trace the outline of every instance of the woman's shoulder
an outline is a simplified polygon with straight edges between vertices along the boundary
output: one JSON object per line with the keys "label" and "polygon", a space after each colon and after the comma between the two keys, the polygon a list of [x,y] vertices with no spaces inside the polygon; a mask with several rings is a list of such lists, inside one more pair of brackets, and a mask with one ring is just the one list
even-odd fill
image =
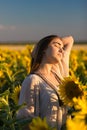
{"label": "woman's shoulder", "polygon": [[38,80],[39,79],[40,81],[41,77],[34,73],[31,74],[29,74],[26,78],[26,79],[31,80]]}
{"label": "woman's shoulder", "polygon": [[24,80],[22,84],[26,84],[37,83],[41,81],[42,80],[38,75],[34,74],[29,74]]}

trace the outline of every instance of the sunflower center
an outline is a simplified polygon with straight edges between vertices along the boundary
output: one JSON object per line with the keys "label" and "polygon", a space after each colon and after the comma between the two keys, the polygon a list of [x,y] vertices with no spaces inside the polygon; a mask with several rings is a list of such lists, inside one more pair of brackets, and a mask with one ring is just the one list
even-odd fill
{"label": "sunflower center", "polygon": [[82,96],[82,92],[80,88],[78,87],[78,83],[77,85],[74,81],[70,81],[66,83],[66,89],[67,87],[66,92],[66,94],[69,99],[72,100],[73,98],[74,97],[79,98],[77,97]]}
{"label": "sunflower center", "polygon": [[85,123],[87,126],[87,113],[85,116]]}

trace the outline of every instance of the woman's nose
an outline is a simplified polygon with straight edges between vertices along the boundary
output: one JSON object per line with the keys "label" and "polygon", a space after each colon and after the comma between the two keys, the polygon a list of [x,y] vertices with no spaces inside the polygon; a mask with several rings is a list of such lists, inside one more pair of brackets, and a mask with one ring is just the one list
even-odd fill
{"label": "woman's nose", "polygon": [[63,49],[61,47],[59,50],[60,53],[63,53]]}

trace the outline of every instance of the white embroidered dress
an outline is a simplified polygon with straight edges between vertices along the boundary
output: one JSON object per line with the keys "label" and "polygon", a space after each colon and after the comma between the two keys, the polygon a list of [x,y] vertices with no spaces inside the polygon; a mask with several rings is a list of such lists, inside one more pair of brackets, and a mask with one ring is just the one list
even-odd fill
{"label": "white embroidered dress", "polygon": [[[25,118],[30,117],[34,117],[38,116],[42,118],[46,117],[47,122],[51,127],[55,127],[58,129],[56,130],[60,130],[62,125],[64,124],[66,119],[67,109],[65,106],[60,106],[59,103],[59,99],[58,95],[55,90],[55,89],[51,88],[53,87],[41,77],[36,74],[30,74],[24,81],[22,85],[21,91],[20,94],[19,103],[20,105],[24,103],[24,102],[28,105],[24,108],[19,110],[18,115],[16,115],[20,118],[25,117]],[[55,86],[53,86],[57,88],[56,89],[59,87]]]}

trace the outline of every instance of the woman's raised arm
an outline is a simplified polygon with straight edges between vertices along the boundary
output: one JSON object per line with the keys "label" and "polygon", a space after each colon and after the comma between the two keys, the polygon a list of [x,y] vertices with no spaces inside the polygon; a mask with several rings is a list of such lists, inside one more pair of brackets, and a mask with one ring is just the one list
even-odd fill
{"label": "woman's raised arm", "polygon": [[71,50],[74,42],[74,40],[72,36],[66,36],[68,37],[63,37],[62,39],[64,46],[64,48],[65,52],[70,53]]}
{"label": "woman's raised arm", "polygon": [[71,36],[66,36],[68,37],[63,37],[62,39],[64,46],[63,50],[64,48],[64,55],[62,61],[63,68],[64,72],[64,77],[68,76],[69,74],[69,58],[70,54],[74,41],[73,37]]}

